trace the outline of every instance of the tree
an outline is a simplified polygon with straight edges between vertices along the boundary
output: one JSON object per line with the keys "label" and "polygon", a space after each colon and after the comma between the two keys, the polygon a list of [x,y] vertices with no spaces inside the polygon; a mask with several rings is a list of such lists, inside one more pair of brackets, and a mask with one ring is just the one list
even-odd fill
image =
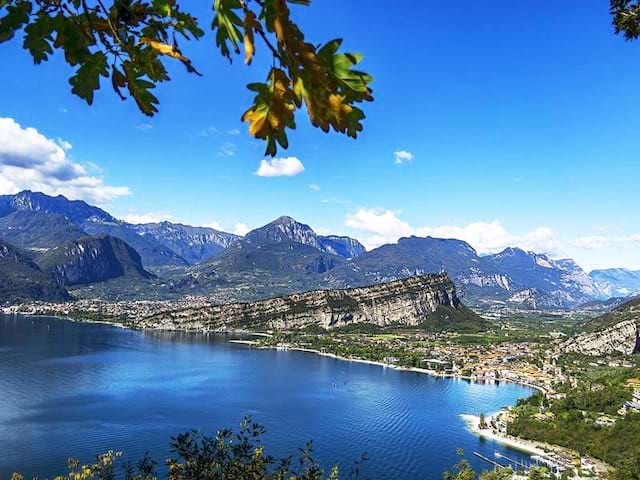
{"label": "tree", "polygon": [[[278,460],[266,454],[259,440],[265,431],[263,427],[253,422],[250,417],[245,417],[237,434],[229,429],[220,430],[214,437],[203,435],[197,431],[186,432],[172,439],[171,445],[174,456],[166,461],[168,469],[167,480],[340,480],[338,466],[333,467],[327,476],[312,456],[312,447],[310,443],[300,449],[300,457],[294,469],[291,457]],[[116,464],[122,453],[111,451],[97,457],[94,464],[84,465],[73,459],[69,460],[67,480],[116,480]],[[155,461],[147,454],[134,466],[127,463],[124,467],[124,480],[157,480],[158,476]],[[367,458],[363,456],[355,465],[348,478],[355,479],[359,478],[361,463]],[[20,474],[13,474],[10,480],[25,480]],[[65,480],[64,476],[50,476],[58,480]]]}
{"label": "tree", "polygon": [[484,413],[481,413],[479,419],[479,429],[486,429],[487,427],[487,425],[485,415]]}
{"label": "tree", "polygon": [[[179,42],[201,39],[204,33],[197,18],[182,9],[177,0],[0,0],[0,43],[12,40],[18,33],[23,32],[23,45],[31,54],[36,65],[46,60],[57,50],[62,51],[66,62],[77,69],[69,80],[71,91],[91,105],[103,79],[109,78],[114,92],[122,99],[133,98],[142,113],[152,117],[158,110],[158,99],[152,92],[156,84],[170,80],[165,65],[166,60],[181,62],[189,73],[200,75],[193,63],[184,53]],[[342,40],[334,39],[321,46],[310,43],[294,21],[290,5],[308,6],[311,0],[214,0],[211,26],[219,52],[230,61],[243,50],[245,63],[250,65],[256,52],[256,37],[260,38],[274,60],[263,81],[249,84],[248,88],[255,93],[254,103],[241,118],[249,124],[249,134],[266,142],[266,154],[275,155],[278,145],[286,149],[288,145],[287,129],[295,129],[295,113],[304,106],[313,125],[327,132],[331,129],[355,138],[362,129],[365,113],[357,106],[364,101],[372,101],[371,76],[354,68],[364,58],[359,54],[339,52]]]}
{"label": "tree", "polygon": [[622,34],[626,40],[636,40],[640,35],[640,1],[636,0],[611,0],[610,5],[611,14],[613,15],[613,23],[616,34]]}
{"label": "tree", "polygon": [[451,470],[444,472],[443,476],[444,480],[476,480],[476,475],[474,471],[471,467],[469,463],[464,457],[464,452],[462,449],[458,449],[456,452],[459,457],[459,460],[457,464],[453,466]]}

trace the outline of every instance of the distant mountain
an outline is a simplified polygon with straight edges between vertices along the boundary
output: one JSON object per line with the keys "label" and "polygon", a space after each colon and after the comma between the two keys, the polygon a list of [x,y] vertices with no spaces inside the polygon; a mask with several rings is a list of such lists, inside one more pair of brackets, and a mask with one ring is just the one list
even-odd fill
{"label": "distant mountain", "polygon": [[205,227],[195,227],[167,222],[132,225],[133,230],[146,239],[150,238],[170,249],[191,264],[197,263],[217,255],[237,241],[240,237],[236,235]]}
{"label": "distant mountain", "polygon": [[[44,219],[46,214],[53,214],[66,217],[72,224],[85,233],[94,236],[107,235],[117,237],[125,241],[141,255],[144,264],[149,267],[170,266],[180,265],[184,266],[189,263],[178,254],[151,237],[146,238],[138,234],[132,225],[117,219],[100,208],[92,206],[82,201],[75,201],[69,200],[63,196],[52,197],[38,192],[24,191],[14,195],[6,195],[0,196],[0,217],[4,218],[16,212],[38,212]],[[46,224],[33,224],[32,236],[47,237],[47,243],[59,245],[70,239],[67,235],[61,235],[56,244],[56,237],[47,231]]]}
{"label": "distant mountain", "polygon": [[71,300],[70,294],[48,274],[44,272],[29,258],[12,245],[0,240],[0,303],[14,303],[26,301],[66,301]]}
{"label": "distant mountain", "polygon": [[267,245],[291,242],[309,246],[324,252],[339,256],[345,258],[350,258],[355,257],[365,252],[365,248],[356,240],[349,237],[339,236],[320,236],[315,233],[312,228],[305,224],[303,224],[288,216],[282,216],[262,227],[253,230],[245,235],[244,242],[255,245]]}
{"label": "distant mountain", "polygon": [[362,254],[328,273],[325,278],[330,285],[344,287],[389,281],[410,276],[438,272],[445,270],[464,295],[474,297],[481,294],[488,297],[504,296],[511,288],[509,277],[496,269],[490,264],[484,261],[470,245],[463,241],[454,239],[424,238],[412,236],[407,238],[402,238],[395,244],[388,244]]}
{"label": "distant mountain", "polygon": [[347,259],[354,258],[366,252],[365,248],[358,240],[344,236],[335,236],[322,236],[318,237],[321,246],[324,251]]}
{"label": "distant mountain", "polygon": [[100,282],[125,276],[131,276],[142,279],[149,279],[155,277],[143,268],[140,257],[136,251],[119,238],[105,236],[107,237],[86,237],[68,242],[47,252],[36,260],[42,270],[48,272],[62,284],[70,286]]}
{"label": "distant mountain", "polygon": [[594,270],[590,272],[589,276],[601,292],[602,296],[606,298],[615,297],[626,297],[632,295],[636,292],[640,291],[640,271],[633,271],[622,268],[614,268],[610,269]]}
{"label": "distant mountain", "polygon": [[39,250],[44,250],[52,248],[64,242],[86,236],[84,232],[66,217],[60,214],[46,213],[42,211],[18,210],[0,218],[0,238],[22,249]]}
{"label": "distant mountain", "polygon": [[136,226],[123,222],[119,221],[115,223],[107,222],[101,222],[85,223],[83,226],[86,232],[92,236],[110,236],[122,239],[139,253],[142,259],[143,265],[147,268],[174,266],[186,266],[190,263],[177,253],[164,245],[151,236],[147,237],[140,235],[136,230]]}
{"label": "distant mountain", "polygon": [[576,306],[598,297],[598,290],[586,273],[572,259],[553,260],[546,255],[528,252],[518,248],[508,248],[497,254],[483,257],[484,261],[509,277],[511,286],[510,290],[516,292],[527,291],[511,299],[514,303],[523,302],[537,308],[560,308]]}
{"label": "distant mountain", "polygon": [[92,206],[83,201],[72,201],[61,195],[54,197],[38,192],[34,192],[27,190],[14,195],[0,195],[0,216],[5,216],[16,211],[33,211],[63,215],[76,225],[81,225],[87,222],[95,221],[98,222],[118,222],[115,218],[100,208]]}

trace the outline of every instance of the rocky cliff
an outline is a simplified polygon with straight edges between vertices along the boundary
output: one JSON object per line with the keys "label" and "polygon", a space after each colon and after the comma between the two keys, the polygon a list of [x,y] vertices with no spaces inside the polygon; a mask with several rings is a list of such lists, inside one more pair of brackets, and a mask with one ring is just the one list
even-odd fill
{"label": "rocky cliff", "polygon": [[585,332],[565,342],[564,347],[566,351],[575,352],[597,356],[618,353],[629,355],[640,353],[640,299],[636,298],[618,307],[609,313],[588,322],[585,326]]}
{"label": "rocky cliff", "polygon": [[175,330],[208,330],[242,328],[294,329],[316,326],[328,329],[358,323],[369,323],[382,326],[395,325],[418,326],[438,316],[439,324],[449,321],[453,326],[459,317],[467,324],[470,320],[481,326],[485,322],[459,303],[454,285],[446,274],[420,276],[364,287],[340,290],[319,290],[268,299],[252,303],[235,303],[161,313],[143,320],[137,325],[143,328],[151,328]]}

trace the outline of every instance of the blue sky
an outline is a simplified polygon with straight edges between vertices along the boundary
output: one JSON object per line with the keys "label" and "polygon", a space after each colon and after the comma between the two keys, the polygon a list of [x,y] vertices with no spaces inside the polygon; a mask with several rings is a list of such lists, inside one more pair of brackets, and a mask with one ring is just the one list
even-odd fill
{"label": "blue sky", "polygon": [[[305,169],[295,176],[267,177],[256,175],[265,147],[250,138],[239,118],[253,97],[244,84],[262,79],[270,59],[258,44],[258,60],[249,68],[239,59],[232,66],[218,56],[210,34],[198,44],[182,46],[205,77],[189,76],[179,64],[170,66],[173,81],[159,87],[160,113],[151,120],[141,115],[131,101],[121,102],[105,83],[91,108],[71,94],[67,79],[72,71],[59,55],[36,67],[17,41],[1,45],[0,116],[5,118],[5,152],[39,136],[69,147],[57,161],[76,167],[75,175],[46,179],[46,160],[38,166],[6,167],[0,145],[0,192],[9,193],[24,186],[96,201],[115,215],[131,219],[162,218],[198,225],[213,224],[229,230],[258,226],[286,213],[320,231],[354,235],[371,247],[409,234],[462,237],[483,253],[514,245],[574,258],[586,269],[619,266],[640,269],[640,200],[636,113],[640,104],[640,43],[628,43],[613,34],[606,2],[463,1],[451,2],[316,0],[310,7],[294,9],[311,40],[318,42],[344,36],[346,50],[365,53],[363,68],[373,74],[375,102],[366,106],[365,130],[358,140],[321,133],[301,115],[289,149],[277,156],[297,158]],[[210,13],[206,8],[198,13],[204,25],[209,25]],[[410,152],[399,165],[393,152]]]}

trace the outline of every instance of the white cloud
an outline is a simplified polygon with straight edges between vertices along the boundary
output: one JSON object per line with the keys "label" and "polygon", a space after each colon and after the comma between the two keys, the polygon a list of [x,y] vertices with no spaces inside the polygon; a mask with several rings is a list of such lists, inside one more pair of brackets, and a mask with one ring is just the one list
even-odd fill
{"label": "white cloud", "polygon": [[361,209],[347,216],[344,223],[349,227],[366,232],[370,235],[361,240],[367,248],[374,248],[383,244],[396,242],[399,238],[414,235],[422,237],[452,238],[466,241],[481,254],[496,253],[509,246],[517,246],[526,250],[553,254],[559,252],[560,246],[552,230],[547,227],[539,227],[532,231],[523,235],[517,235],[509,233],[500,221],[484,222],[474,222],[461,226],[449,225],[415,228],[398,217],[397,213],[390,210],[378,209]]}
{"label": "white cloud", "polygon": [[216,221],[211,221],[213,222],[203,225],[204,227],[211,228],[215,230],[221,231],[225,231],[221,224],[220,223]]}
{"label": "white cloud", "polygon": [[572,243],[576,246],[580,248],[589,249],[596,249],[608,247],[611,243],[610,239],[602,235],[595,235],[589,236],[581,237],[574,239]]}
{"label": "white cloud", "polygon": [[309,187],[312,191],[316,192],[320,191],[321,188],[320,187],[318,184],[312,183],[314,184],[310,184]]}
{"label": "white cloud", "polygon": [[242,132],[239,129],[235,128],[228,131],[229,136],[230,135],[238,135]]}
{"label": "white cloud", "polygon": [[157,223],[164,221],[170,221],[173,217],[172,215],[164,213],[151,212],[139,214],[140,213],[131,212],[124,217],[125,221],[132,224],[136,224]]}
{"label": "white cloud", "polygon": [[398,150],[394,152],[394,163],[398,165],[399,165],[405,162],[409,162],[413,160],[414,159],[414,155],[412,153],[405,150]]}
{"label": "white cloud", "polygon": [[640,242],[640,234],[634,234],[635,235],[632,235],[628,238],[632,241],[636,241]]}
{"label": "white cloud", "polygon": [[70,159],[65,151],[56,141],[43,135],[34,128],[24,128],[11,118],[0,118],[0,194],[13,194],[26,189],[43,192],[52,195],[63,195],[72,199],[82,199],[94,204],[105,205],[117,197],[128,195],[131,193],[128,187],[107,186],[102,179],[89,173],[85,166]]}
{"label": "white cloud", "polygon": [[367,232],[372,235],[362,240],[368,249],[377,247],[383,244],[397,241],[400,237],[412,235],[415,231],[409,224],[399,219],[394,211],[379,209],[359,209],[355,213],[346,215],[345,224],[349,227]]}
{"label": "white cloud", "polygon": [[69,142],[59,137],[58,137],[56,141],[56,142],[63,150],[68,151],[72,149],[72,144]]}
{"label": "white cloud", "polygon": [[237,148],[236,145],[231,142],[225,142],[223,145],[218,148],[218,156],[229,157],[235,156],[237,152]]}
{"label": "white cloud", "polygon": [[249,226],[244,223],[239,222],[235,224],[233,232],[236,235],[243,236],[247,234],[251,229]]}
{"label": "white cloud", "polygon": [[257,176],[266,177],[293,176],[303,173],[305,169],[301,161],[295,157],[289,157],[285,158],[276,158],[269,160],[264,159],[262,160],[258,169],[255,173]]}

